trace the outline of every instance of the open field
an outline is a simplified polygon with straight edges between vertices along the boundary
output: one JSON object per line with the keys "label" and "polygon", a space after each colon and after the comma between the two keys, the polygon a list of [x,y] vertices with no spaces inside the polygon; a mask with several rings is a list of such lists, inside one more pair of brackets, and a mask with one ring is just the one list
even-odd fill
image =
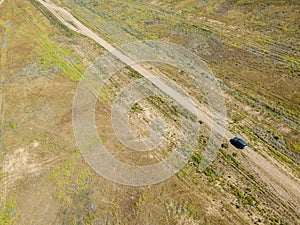
{"label": "open field", "polygon": [[[171,1],[167,4],[157,3],[148,4],[144,2],[130,2],[106,1],[90,4],[85,4],[74,1],[64,1],[66,6],[73,9],[73,14],[85,24],[93,24],[92,29],[104,35],[105,39],[117,44],[144,39],[161,39],[181,44],[206,60],[216,76],[222,80],[225,90],[238,101],[242,101],[249,105],[272,121],[264,121],[265,125],[269,127],[270,133],[277,129],[283,135],[289,150],[285,153],[290,155],[295,160],[297,156],[293,153],[298,152],[297,136],[299,124],[299,95],[298,91],[299,83],[298,75],[299,71],[299,31],[297,22],[299,7],[295,2],[286,2],[281,12],[277,5],[266,7],[267,3],[252,3],[258,10],[267,8],[265,25],[254,23],[254,21],[247,18],[240,20],[240,14],[252,5],[245,1],[235,5],[229,12],[223,16],[215,13],[219,20],[208,17],[213,9],[211,5],[214,1],[199,6],[193,1],[180,1],[180,4]],[[271,24],[276,17],[280,13],[289,15],[289,21],[282,20],[277,27]],[[289,132],[284,132],[285,128],[279,126],[283,124],[293,129]],[[269,32],[258,32],[267,26],[272,28]],[[188,6],[190,10],[194,7],[194,11],[182,10]],[[286,30],[289,26],[289,32],[284,33],[279,30]],[[241,25],[235,20],[246,21]],[[253,123],[253,130],[258,125]],[[218,3],[214,5],[217,11]],[[220,7],[227,4],[223,3]]]}
{"label": "open field", "polygon": [[[63,1],[52,1],[59,6],[67,7],[74,17],[89,28],[92,32],[114,46],[138,40],[159,39],[183,45],[206,61],[220,82],[226,103],[228,116],[228,132],[242,136],[248,143],[251,151],[237,151],[225,140],[213,164],[200,173],[197,169],[202,153],[209,139],[209,127],[200,120],[199,145],[187,165],[175,176],[159,184],[142,187],[133,187],[116,184],[105,179],[92,170],[82,156],[75,142],[72,125],[72,104],[78,82],[87,67],[98,57],[107,51],[91,39],[71,30],[38,1],[5,0],[0,7],[1,117],[1,187],[0,224],[294,224],[300,223],[299,205],[300,201],[296,194],[299,189],[300,170],[299,165],[299,83],[300,57],[299,46],[299,3],[295,1],[178,1]],[[106,85],[97,102],[95,118],[100,139],[116,158],[128,163],[151,164],[159,160],[177,146],[173,145],[178,137],[178,115],[169,102],[161,98],[150,98],[140,102],[131,109],[130,122],[136,135],[147,136],[147,127],[153,116],[159,116],[167,121],[168,131],[165,143],[156,152],[134,153],[117,141],[111,126],[111,106],[118,92],[124,87],[141,76],[131,68],[127,67],[118,72]],[[162,78],[169,78],[185,88],[188,93],[206,107],[207,103],[201,91],[193,88],[185,73],[173,67],[154,62],[140,65]],[[283,184],[258,165],[266,162],[281,175]],[[288,180],[296,183],[289,188]]]}

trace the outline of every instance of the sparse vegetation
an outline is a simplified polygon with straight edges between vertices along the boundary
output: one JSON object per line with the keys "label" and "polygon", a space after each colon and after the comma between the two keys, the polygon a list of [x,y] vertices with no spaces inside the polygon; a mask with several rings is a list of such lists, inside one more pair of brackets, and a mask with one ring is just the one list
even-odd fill
{"label": "sparse vegetation", "polygon": [[135,103],[131,109],[131,113],[132,112],[138,113],[143,111],[143,108],[137,103]]}
{"label": "sparse vegetation", "polygon": [[[203,171],[198,170],[210,137],[210,131],[204,120],[198,121],[201,128],[197,147],[186,165],[177,175],[159,184],[142,187],[130,187],[111,182],[94,172],[85,161],[76,144],[72,130],[72,105],[77,83],[86,69],[103,49],[99,50],[84,37],[70,30],[37,1],[5,0],[1,7],[0,24],[0,48],[2,46],[0,74],[4,81],[0,94],[3,111],[3,126],[0,143],[0,159],[4,162],[1,168],[1,184],[7,188],[6,201],[1,201],[0,224],[139,224],[291,224],[299,221],[298,208],[291,203],[268,183],[268,171],[255,170],[256,164],[251,161],[243,151],[237,151],[225,140],[212,164]],[[65,7],[78,19],[114,46],[145,39],[160,40],[178,43],[205,60],[218,79],[224,92],[228,115],[228,131],[247,138],[247,144],[257,153],[276,161],[277,168],[285,167],[285,171],[299,178],[299,121],[298,74],[300,65],[298,39],[299,5],[297,1],[276,0],[260,1],[241,0],[235,1],[228,0],[138,1],[86,1],[74,0],[52,1],[56,4]],[[172,101],[161,95],[151,97],[133,105],[131,112],[132,130],[147,128],[153,116],[159,116],[166,120],[165,140],[157,151],[136,152],[121,145],[115,137],[111,124],[111,105],[122,88],[142,76],[128,66],[114,75],[105,85],[97,102],[95,119],[100,141],[111,152],[112,156],[123,163],[141,162],[147,165],[159,162],[162,156],[166,156],[175,148],[180,136],[180,125],[179,114],[187,116],[186,112],[172,105]],[[181,86],[203,106],[208,106],[203,91],[197,89],[187,74],[175,67],[148,62],[145,67],[151,66],[151,71],[160,71],[157,75],[172,80]],[[23,166],[28,169],[21,171],[22,176],[12,179],[15,174],[7,173]],[[190,144],[183,142],[181,147],[188,153],[192,152]],[[9,160],[16,155],[19,161]]]}
{"label": "sparse vegetation", "polygon": [[18,211],[16,207],[16,200],[14,199],[7,199],[5,203],[2,205],[0,213],[0,224],[3,225],[13,225],[17,224],[18,216]]}
{"label": "sparse vegetation", "polygon": [[53,67],[58,69],[58,72],[60,72],[65,76],[74,81],[78,81],[81,77],[83,73],[85,68],[77,57],[73,57],[72,54],[73,55],[71,51],[67,49],[60,47],[45,37],[45,38],[41,44],[41,48],[40,52],[41,56],[40,65],[41,65],[45,68],[53,68]]}
{"label": "sparse vegetation", "polygon": [[16,130],[17,128],[17,123],[14,121],[9,121],[9,127],[10,125],[11,129]]}

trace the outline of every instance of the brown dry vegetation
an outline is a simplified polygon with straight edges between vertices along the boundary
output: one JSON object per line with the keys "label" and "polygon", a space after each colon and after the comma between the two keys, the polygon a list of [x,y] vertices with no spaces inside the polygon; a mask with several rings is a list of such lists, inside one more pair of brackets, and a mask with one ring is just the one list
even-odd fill
{"label": "brown dry vegetation", "polygon": [[[89,4],[78,1],[64,1],[65,5],[73,10],[74,14],[93,29],[104,35],[106,39],[118,44],[141,39],[162,39],[183,45],[204,59],[209,65],[217,77],[221,79],[225,90],[237,100],[230,102],[240,101],[251,106],[251,110],[260,112],[260,118],[264,118],[264,122],[270,131],[277,130],[282,135],[287,147],[284,151],[295,161],[299,160],[295,153],[299,152],[298,142],[299,122],[299,71],[300,67],[299,42],[299,4],[295,1],[207,1],[155,1],[150,3],[141,1],[104,1],[100,2],[94,1]],[[228,108],[241,108],[238,103],[236,107],[232,106]],[[172,71],[172,77],[176,75],[176,71]],[[250,117],[251,113],[245,112]],[[257,114],[253,120],[257,120]],[[254,130],[253,124],[250,129]],[[286,127],[290,128],[288,133]]]}
{"label": "brown dry vegetation", "polygon": [[[213,165],[203,172],[197,172],[197,164],[210,134],[205,125],[201,125],[203,132],[199,139],[199,148],[187,166],[175,176],[163,183],[145,187],[129,187],[116,184],[106,180],[93,171],[84,160],[76,146],[72,128],[72,103],[78,80],[84,71],[104,50],[88,39],[71,32],[34,1],[6,0],[0,7],[1,79],[2,83],[1,90],[1,156],[2,164],[0,181],[3,188],[1,192],[0,224],[187,224],[293,224],[299,222],[300,216],[297,210],[297,198],[294,203],[283,199],[277,188],[268,186],[242,153],[225,144]],[[209,65],[222,84],[228,109],[229,129],[244,136],[256,150],[272,157],[296,176],[300,178],[299,161],[299,28],[299,1],[249,1],[245,0],[205,1],[85,1],[67,1],[55,1],[70,8],[74,15],[115,45],[141,39],[162,39],[182,44],[203,58]],[[111,80],[98,101],[96,119],[101,140],[111,149],[113,155],[127,162],[151,162],[167,153],[161,149],[153,159],[148,155],[131,154],[127,149],[116,151],[120,145],[111,134],[113,130],[104,128],[110,125],[110,106],[118,90],[138,76],[126,67]],[[131,120],[133,127],[141,123],[147,125],[150,119],[143,113],[147,110],[166,119],[171,127],[175,127],[174,114],[159,105],[159,98],[141,103],[132,113]],[[184,75],[172,67],[156,64],[151,65],[182,85],[185,81]],[[186,87],[191,94],[197,96],[202,92]]]}

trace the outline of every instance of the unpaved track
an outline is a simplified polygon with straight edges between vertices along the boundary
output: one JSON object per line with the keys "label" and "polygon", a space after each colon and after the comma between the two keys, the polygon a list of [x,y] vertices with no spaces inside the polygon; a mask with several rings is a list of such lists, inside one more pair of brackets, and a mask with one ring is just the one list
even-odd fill
{"label": "unpaved track", "polygon": [[[257,167],[261,171],[262,176],[266,176],[280,188],[276,193],[282,196],[280,197],[299,206],[300,204],[300,181],[291,174],[284,173],[277,165],[272,162],[273,161],[271,157],[264,157],[250,148],[246,148],[243,152]],[[67,11],[65,9],[58,7],[54,5],[49,1],[45,2],[41,0],[37,0],[42,4],[66,26],[70,29],[74,31],[90,38],[95,41],[107,50],[111,52],[122,61],[130,65],[135,70],[146,78],[153,76],[148,70],[143,67],[139,65],[132,64],[133,61],[122,53],[118,51],[111,45],[107,42],[101,38],[95,33],[81,23]],[[154,85],[155,85],[163,90],[167,94],[176,100],[180,104],[193,113],[193,110],[189,108],[190,106],[185,103],[185,99],[184,97],[173,92],[174,91],[163,83],[158,80]],[[213,121],[210,118],[205,112],[201,112],[203,118],[200,118],[207,124],[211,125]],[[225,138],[228,140],[234,136],[233,134],[226,130]]]}

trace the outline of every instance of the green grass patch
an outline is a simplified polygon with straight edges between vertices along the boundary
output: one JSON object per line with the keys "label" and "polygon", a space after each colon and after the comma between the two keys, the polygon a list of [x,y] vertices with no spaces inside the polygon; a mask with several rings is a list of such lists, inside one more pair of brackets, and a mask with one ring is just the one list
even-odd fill
{"label": "green grass patch", "polygon": [[300,59],[297,59],[293,57],[287,56],[282,56],[282,60],[285,62],[289,63],[291,65],[295,68],[300,69]]}
{"label": "green grass patch", "polygon": [[[60,35],[62,33],[69,37],[67,38],[71,38],[74,36],[66,35],[66,32],[70,30],[64,26],[63,32],[62,30],[56,30],[62,26],[59,22],[52,22],[56,19],[53,16],[50,18],[52,14],[45,9],[40,4],[33,0],[29,1],[35,6],[33,7],[29,4],[24,6],[23,8],[17,8],[17,13],[23,16],[24,23],[18,24],[18,32],[22,35],[18,35],[19,41],[21,43],[27,41],[27,45],[32,47],[32,52],[30,53],[35,55],[33,56],[38,59],[38,63],[42,66],[44,70],[49,70],[56,71],[60,73],[64,76],[74,81],[78,81],[81,77],[85,70],[85,68],[82,62],[71,49],[64,47],[59,44],[55,43],[56,42],[49,37],[56,34]],[[42,14],[37,13],[35,8],[39,9],[42,13]]]}
{"label": "green grass patch", "polygon": [[14,199],[10,199],[6,201],[2,207],[0,213],[0,225],[12,225],[17,224],[18,214],[18,212],[16,206],[16,200]]}
{"label": "green grass patch", "polygon": [[48,69],[53,67],[58,68],[63,75],[74,81],[78,81],[81,77],[84,72],[85,68],[81,61],[80,61],[78,57],[74,56],[74,55],[71,50],[59,46],[47,38],[46,37],[44,41],[40,43],[41,50],[40,51],[41,57],[40,64],[44,66],[44,68]]}
{"label": "green grass patch", "polygon": [[137,103],[136,103],[132,106],[131,111],[132,112],[137,112],[135,113],[143,112],[144,111],[142,107]]}
{"label": "green grass patch", "polygon": [[9,121],[9,125],[11,129],[16,130],[17,128],[17,123],[14,121]]}
{"label": "green grass patch", "polygon": [[59,21],[52,13],[41,4],[38,1],[34,0],[29,0],[33,6],[43,14],[51,23],[52,24],[62,30],[68,37],[72,37],[73,36],[73,32]]}
{"label": "green grass patch", "polygon": [[187,212],[189,216],[196,220],[200,218],[200,214],[199,213],[196,209],[191,206],[187,206],[186,209],[187,207]]}
{"label": "green grass patch", "polygon": [[65,205],[71,205],[73,198],[76,194],[84,192],[88,189],[89,181],[91,174],[89,168],[83,168],[74,159],[70,159],[63,164],[55,166],[51,171],[50,179],[54,184],[56,186],[56,190],[55,197]]}

